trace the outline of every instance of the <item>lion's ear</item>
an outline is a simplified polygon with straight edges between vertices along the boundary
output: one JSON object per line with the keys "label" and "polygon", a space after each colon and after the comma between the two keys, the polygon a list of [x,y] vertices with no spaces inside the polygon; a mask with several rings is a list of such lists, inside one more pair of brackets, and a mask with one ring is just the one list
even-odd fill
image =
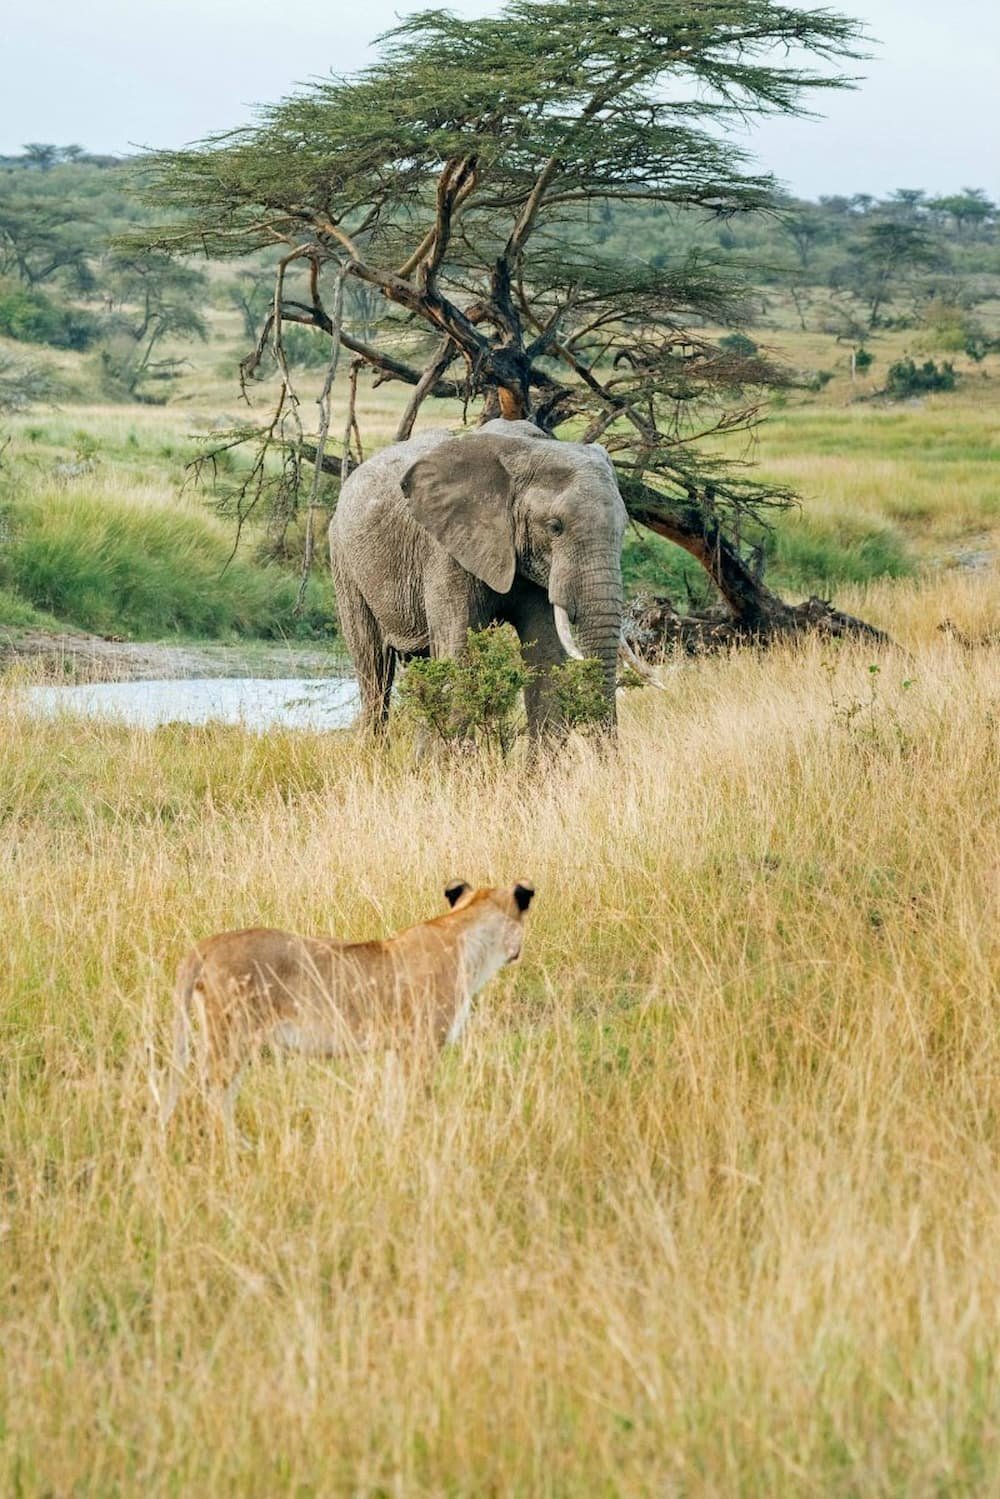
{"label": "lion's ear", "polygon": [[469,891],[470,887],[465,881],[457,881],[451,883],[445,887],[444,894],[447,901],[450,907],[454,907],[463,894]]}
{"label": "lion's ear", "polygon": [[516,905],[521,912],[525,912],[530,905],[535,893],[534,887],[526,882],[518,882],[514,887],[513,894]]}

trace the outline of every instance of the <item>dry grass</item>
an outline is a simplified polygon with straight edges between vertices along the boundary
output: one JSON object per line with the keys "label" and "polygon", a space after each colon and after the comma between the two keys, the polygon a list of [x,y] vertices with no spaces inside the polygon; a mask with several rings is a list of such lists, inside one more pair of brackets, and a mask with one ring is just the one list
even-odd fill
{"label": "dry grass", "polygon": [[[997,649],[966,650],[917,622],[946,613],[971,632],[998,625],[995,589],[954,579],[870,592],[914,652],[883,657],[831,647],[697,664],[669,675],[669,693],[630,696],[619,755],[602,759],[578,745],[543,772],[481,763],[413,769],[403,748],[363,755],[350,737],[173,728],[152,732],[25,717],[12,688],[0,698],[0,928],[3,932],[0,1492],[26,1494],[923,1494],[1000,1491],[1000,1029],[997,1025],[1000,733]],[[170,968],[194,934],[254,920],[372,935],[430,913],[452,875],[482,881],[530,876],[540,890],[522,964],[487,991],[462,1051],[444,1058],[427,1097],[372,1064],[361,1072],[297,1060],[260,1065],[243,1086],[240,1118],[256,1149],[233,1161],[190,1115],[163,1151],[148,1120],[149,1049],[163,1046]]]}

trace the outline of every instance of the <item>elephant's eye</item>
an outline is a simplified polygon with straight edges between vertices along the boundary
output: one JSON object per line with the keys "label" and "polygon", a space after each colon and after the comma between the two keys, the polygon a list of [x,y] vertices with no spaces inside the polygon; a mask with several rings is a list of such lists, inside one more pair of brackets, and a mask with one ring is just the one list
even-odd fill
{"label": "elephant's eye", "polygon": [[546,528],[550,535],[555,536],[561,535],[565,528],[564,523],[559,517],[552,517],[546,523]]}

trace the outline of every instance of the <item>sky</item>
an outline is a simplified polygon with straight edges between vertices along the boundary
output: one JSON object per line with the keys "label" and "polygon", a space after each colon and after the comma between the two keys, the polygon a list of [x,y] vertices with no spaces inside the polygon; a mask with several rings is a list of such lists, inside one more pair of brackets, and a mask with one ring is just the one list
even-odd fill
{"label": "sky", "polygon": [[[126,153],[139,147],[176,147],[252,120],[255,105],[278,99],[312,77],[350,71],[373,58],[368,43],[402,16],[443,0],[157,0],[36,0],[29,6],[11,7],[0,25],[3,83],[0,95],[0,154],[14,154],[28,141],[76,143],[96,152]],[[873,41],[871,58],[856,68],[866,76],[857,92],[839,94],[817,93],[813,105],[821,120],[769,120],[755,127],[743,144],[797,196],[865,192],[880,196],[902,186],[938,193],[978,185],[1000,200],[1000,2],[984,0],[828,0],[830,6],[862,19]],[[499,0],[452,0],[448,9],[475,16],[499,8]]]}

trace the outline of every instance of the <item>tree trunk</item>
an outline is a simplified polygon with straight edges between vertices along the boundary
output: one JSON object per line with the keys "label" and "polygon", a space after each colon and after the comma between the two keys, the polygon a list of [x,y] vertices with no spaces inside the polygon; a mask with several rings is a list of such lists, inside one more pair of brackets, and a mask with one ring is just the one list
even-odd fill
{"label": "tree trunk", "polygon": [[[814,597],[799,605],[789,605],[766,586],[714,520],[694,501],[671,500],[639,482],[619,475],[619,483],[631,517],[686,550],[707,572],[727,605],[729,617],[721,621],[715,613],[680,617],[666,599],[655,602],[668,608],[663,614],[664,641],[690,642],[698,649],[714,648],[739,641],[763,641],[815,629],[835,636],[856,635],[889,645],[892,639],[878,628],[834,608],[830,602]],[[641,652],[647,643],[638,638],[631,641]]]}

